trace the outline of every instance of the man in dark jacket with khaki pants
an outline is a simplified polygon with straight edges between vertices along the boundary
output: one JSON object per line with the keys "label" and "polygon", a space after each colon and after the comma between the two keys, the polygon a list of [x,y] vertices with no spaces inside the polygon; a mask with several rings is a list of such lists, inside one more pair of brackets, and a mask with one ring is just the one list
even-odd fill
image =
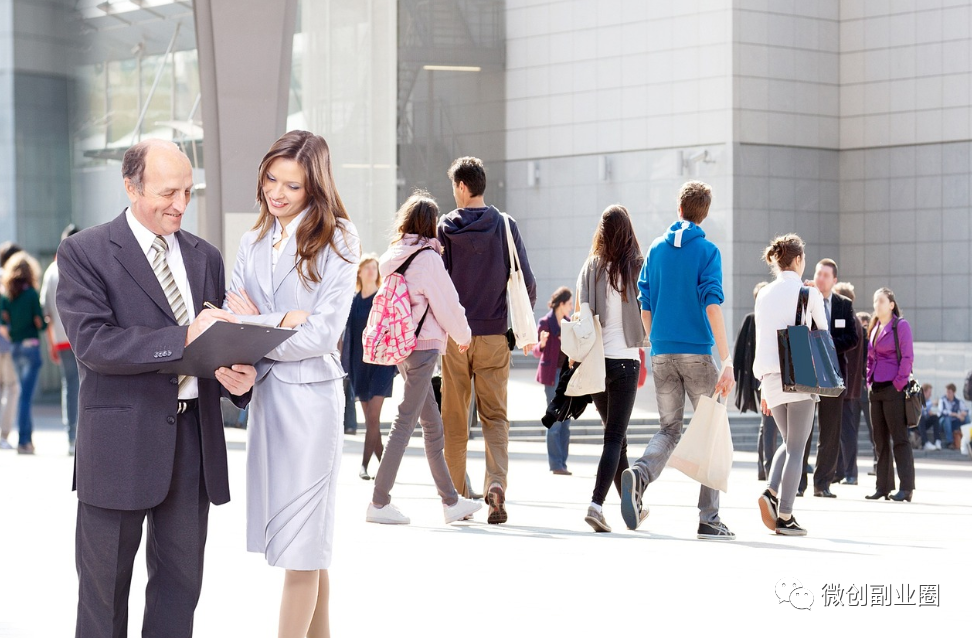
{"label": "man in dark jacket with khaki pants", "polygon": [[[479,158],[463,157],[454,161],[448,172],[458,209],[442,217],[438,229],[438,237],[443,246],[443,260],[457,290],[473,335],[471,344],[465,353],[460,353],[457,345],[450,339],[443,361],[442,410],[445,438],[445,456],[454,485],[463,496],[469,497],[470,489],[465,480],[466,473],[467,429],[471,380],[475,379],[476,407],[481,420],[486,448],[486,473],[484,494],[489,506],[488,522],[492,524],[506,523],[505,494],[507,485],[509,422],[507,418],[507,388],[509,377],[510,352],[505,334],[509,324],[506,289],[510,269],[504,221],[500,211],[484,202],[486,183],[485,169]],[[516,222],[510,219],[511,230],[532,305],[536,300],[536,284]]]}

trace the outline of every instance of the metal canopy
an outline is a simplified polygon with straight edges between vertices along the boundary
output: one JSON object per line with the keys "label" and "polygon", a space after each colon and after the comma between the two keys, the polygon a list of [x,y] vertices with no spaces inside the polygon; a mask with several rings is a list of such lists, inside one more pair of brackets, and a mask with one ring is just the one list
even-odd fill
{"label": "metal canopy", "polygon": [[194,50],[196,46],[194,29],[189,28],[194,18],[192,0],[78,0],[75,9],[75,15],[81,26],[82,38],[82,64],[127,60],[137,57],[140,46],[142,55],[160,55],[164,53],[172,37],[175,23],[182,22],[186,28],[181,29],[174,45],[174,51]]}

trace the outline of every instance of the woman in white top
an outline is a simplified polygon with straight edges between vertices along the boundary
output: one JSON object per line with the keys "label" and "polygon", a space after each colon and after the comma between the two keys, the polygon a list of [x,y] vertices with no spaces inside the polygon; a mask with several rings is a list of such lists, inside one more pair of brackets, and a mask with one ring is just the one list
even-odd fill
{"label": "woman in white top", "polygon": [[588,303],[593,314],[598,316],[602,332],[606,374],[605,391],[591,396],[604,425],[604,443],[597,471],[592,499],[585,520],[597,532],[611,532],[602,511],[602,506],[613,480],[620,495],[622,472],[629,467],[626,452],[626,431],[635,400],[640,368],[639,348],[647,345],[638,296],[637,280],[644,260],[628,212],[622,205],[612,205],[603,212],[593,240],[590,254],[578,277],[577,309],[583,303]]}
{"label": "woman in white top", "polygon": [[[806,530],[799,526],[791,513],[801,473],[804,448],[811,431],[815,404],[818,398],[813,394],[784,392],[780,368],[777,331],[795,325],[798,301],[803,284],[802,277],[805,267],[804,241],[794,233],[775,238],[764,252],[764,259],[776,275],[776,280],[759,291],[755,304],[756,341],[753,373],[760,381],[763,414],[773,415],[784,442],[773,457],[767,488],[760,497],[759,504],[764,525],[782,535],[806,535]],[[813,287],[809,287],[808,303],[802,317],[821,326],[828,326],[822,295]]]}

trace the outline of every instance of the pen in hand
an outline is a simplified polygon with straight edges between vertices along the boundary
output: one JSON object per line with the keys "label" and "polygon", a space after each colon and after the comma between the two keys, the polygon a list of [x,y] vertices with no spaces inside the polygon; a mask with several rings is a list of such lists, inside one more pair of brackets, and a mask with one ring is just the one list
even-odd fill
{"label": "pen in hand", "polygon": [[220,308],[218,308],[206,300],[203,305],[207,308],[215,310],[220,310]]}

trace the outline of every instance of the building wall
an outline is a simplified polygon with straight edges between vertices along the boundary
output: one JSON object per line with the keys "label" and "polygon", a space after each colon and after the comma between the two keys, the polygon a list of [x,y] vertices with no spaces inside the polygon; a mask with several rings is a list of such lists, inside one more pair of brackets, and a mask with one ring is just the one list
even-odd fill
{"label": "building wall", "polygon": [[[507,209],[521,225],[538,283],[537,314],[543,313],[549,295],[560,285],[573,286],[590,245],[602,209],[617,202],[629,208],[643,250],[677,218],[677,193],[682,182],[696,177],[714,186],[713,207],[703,229],[722,248],[727,298],[732,297],[733,229],[731,54],[732,13],[730,0],[654,3],[615,0],[595,3],[507,1],[507,171]],[[708,149],[710,161],[680,166],[679,160]],[[539,169],[539,179],[531,187],[527,177],[529,168]],[[607,176],[599,167],[608,164]]]}
{"label": "building wall", "polygon": [[840,260],[839,163],[837,150],[744,144],[736,144],[735,148],[734,177],[734,235],[735,267],[733,272],[736,294],[728,301],[733,305],[734,331],[738,331],[745,315],[753,311],[753,299],[751,292],[758,282],[773,280],[769,269],[761,257],[764,249],[774,237],[791,232],[797,233],[807,244],[807,277],[812,277],[813,264],[826,257]]}
{"label": "building wall", "polygon": [[359,3],[323,2],[316,0],[302,0],[300,7],[304,42],[301,79],[303,120],[309,130],[325,137],[331,150],[334,177],[343,201],[362,238],[364,250],[382,252],[387,244],[387,229],[396,207],[395,165],[396,15],[394,0],[371,0]]}
{"label": "building wall", "polygon": [[883,285],[892,288],[914,327],[916,338],[921,341],[968,342],[972,339],[969,317],[972,276],[968,247],[972,209],[969,174],[972,163],[972,56],[972,3],[967,0],[929,3],[907,2],[865,2],[854,0],[841,2],[840,72],[841,86],[841,256],[847,277],[863,282],[866,307],[874,290]]}
{"label": "building wall", "polygon": [[16,154],[13,141],[14,121],[13,66],[13,43],[14,39],[13,20],[13,0],[0,0],[0,242],[17,238],[17,226],[15,214],[15,179],[14,170]]}
{"label": "building wall", "polygon": [[12,34],[12,61],[9,85],[12,89],[12,134],[10,140],[15,156],[13,161],[12,215],[16,220],[17,243],[43,260],[49,260],[58,246],[61,230],[70,222],[72,214],[69,125],[73,86],[69,64],[76,42],[70,19],[70,3],[65,0],[44,0],[33,2],[14,0],[11,4]]}
{"label": "building wall", "polygon": [[742,143],[837,149],[839,140],[840,116],[839,56],[840,29],[838,0],[816,0],[812,2],[770,2],[766,0],[733,0],[733,72],[734,140]]}

